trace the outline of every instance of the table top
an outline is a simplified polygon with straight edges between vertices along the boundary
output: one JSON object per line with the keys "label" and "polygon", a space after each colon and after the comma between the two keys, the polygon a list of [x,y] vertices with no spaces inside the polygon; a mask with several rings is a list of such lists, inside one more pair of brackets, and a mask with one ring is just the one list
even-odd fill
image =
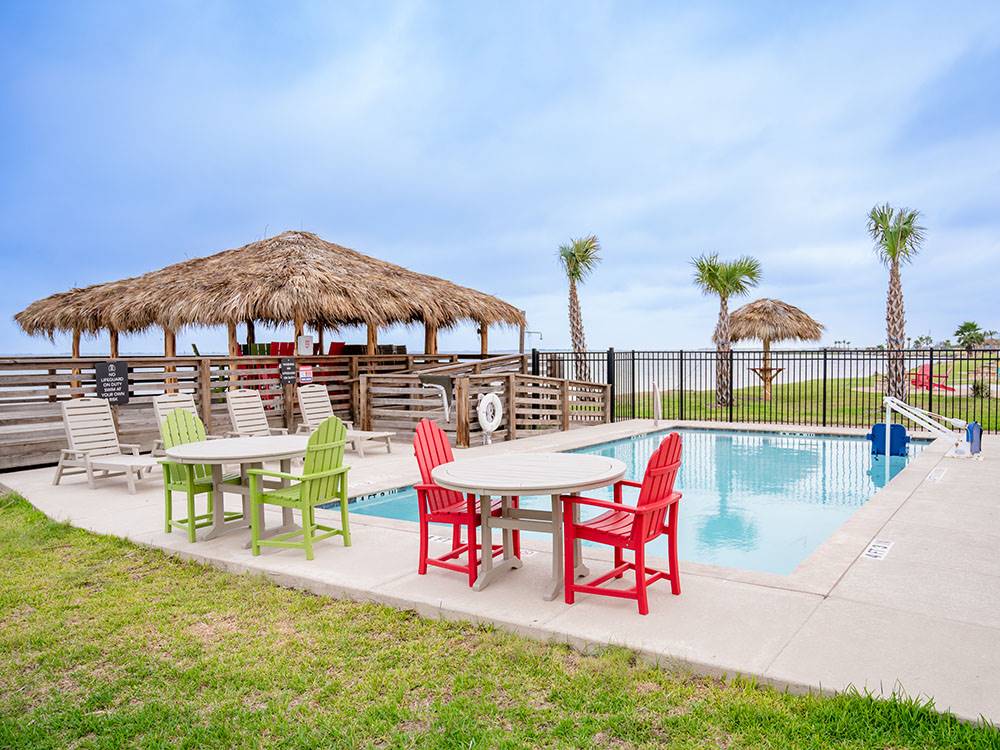
{"label": "table top", "polygon": [[165,452],[167,459],[181,463],[253,463],[291,458],[305,454],[309,438],[305,435],[280,435],[274,436],[228,438],[190,443],[167,449]]}
{"label": "table top", "polygon": [[623,461],[598,455],[559,453],[531,453],[489,456],[456,461],[436,467],[432,472],[433,481],[444,488],[481,495],[561,494],[576,492],[609,485],[622,478],[627,470]]}

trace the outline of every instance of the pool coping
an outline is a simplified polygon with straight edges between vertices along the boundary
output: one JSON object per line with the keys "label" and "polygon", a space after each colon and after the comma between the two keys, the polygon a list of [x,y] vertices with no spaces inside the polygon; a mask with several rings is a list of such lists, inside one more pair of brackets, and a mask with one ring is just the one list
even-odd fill
{"label": "pool coping", "polygon": [[[949,446],[947,442],[922,431],[911,431],[911,436],[927,441],[927,445],[902,470],[855,511],[787,575],[681,560],[681,571],[724,580],[825,596],[831,591],[850,567],[865,551],[884,525],[917,488],[943,457]],[[601,430],[577,429],[566,432],[552,432],[466,449],[456,449],[456,460],[505,447],[514,452],[568,451],[676,428],[714,431],[836,437],[858,437],[867,434],[868,428],[860,428],[772,423],[753,423],[687,420],[630,419],[603,425]],[[417,522],[361,514],[352,515],[352,523],[361,523],[401,531],[416,532]],[[392,479],[376,483],[358,497],[401,489],[420,481],[419,475],[414,467],[412,480],[401,482]],[[543,537],[522,540],[522,548],[535,552],[551,553],[551,543]],[[607,556],[601,548],[584,547],[584,558],[603,561]],[[666,560],[650,555],[653,565],[664,565]]]}

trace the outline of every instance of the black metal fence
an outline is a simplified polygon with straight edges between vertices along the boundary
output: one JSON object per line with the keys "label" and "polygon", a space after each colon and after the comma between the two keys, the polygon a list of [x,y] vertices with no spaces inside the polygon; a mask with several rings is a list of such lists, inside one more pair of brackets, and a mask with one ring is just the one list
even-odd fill
{"label": "black metal fence", "polygon": [[[610,349],[579,354],[569,351],[532,351],[531,364],[533,374],[580,379],[611,384],[615,418],[653,417],[654,390],[660,393],[663,419],[763,422],[824,426],[867,427],[884,417],[882,398],[886,394],[889,353],[884,350],[734,350],[721,355],[713,350],[642,351]],[[920,349],[893,354],[903,359],[905,399],[911,404],[945,416],[980,422],[987,432],[1000,432],[1000,350]]]}

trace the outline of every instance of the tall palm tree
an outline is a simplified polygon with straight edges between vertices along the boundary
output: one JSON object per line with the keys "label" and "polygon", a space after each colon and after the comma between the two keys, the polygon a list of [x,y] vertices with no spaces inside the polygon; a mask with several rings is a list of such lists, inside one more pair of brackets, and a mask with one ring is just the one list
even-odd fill
{"label": "tall palm tree", "polygon": [[987,339],[995,335],[996,331],[982,329],[976,322],[970,321],[965,321],[956,330],[954,334],[959,346],[965,349],[968,355],[971,356],[972,350],[983,345]]}
{"label": "tall palm tree", "polygon": [[590,380],[589,369],[585,358],[586,347],[582,316],[577,288],[590,274],[601,260],[599,240],[594,234],[573,240],[559,247],[558,256],[568,281],[569,321],[576,368],[576,376],[578,380]]}
{"label": "tall palm tree", "polygon": [[691,261],[695,269],[694,282],[706,295],[718,295],[720,304],[718,321],[712,338],[717,347],[716,375],[716,401],[718,405],[729,405],[732,397],[732,377],[729,358],[731,343],[730,318],[728,304],[730,297],[745,295],[760,282],[761,270],[759,261],[751,256],[743,256],[732,261],[721,261],[717,254],[698,256]]}
{"label": "tall palm tree", "polygon": [[900,271],[901,265],[910,261],[918,252],[925,239],[925,229],[918,224],[919,214],[917,210],[902,208],[896,209],[887,203],[873,207],[868,215],[867,229],[874,243],[874,250],[878,257],[889,269],[889,280],[886,303],[887,349],[888,364],[886,379],[886,395],[905,400],[907,383],[904,360],[902,352],[906,340],[905,329],[905,312]]}

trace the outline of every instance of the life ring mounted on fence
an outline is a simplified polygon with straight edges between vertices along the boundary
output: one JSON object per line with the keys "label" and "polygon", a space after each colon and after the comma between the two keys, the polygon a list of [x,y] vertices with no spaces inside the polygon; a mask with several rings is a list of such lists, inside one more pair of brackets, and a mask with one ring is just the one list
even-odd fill
{"label": "life ring mounted on fence", "polygon": [[479,424],[484,433],[488,435],[496,431],[499,427],[502,421],[503,415],[503,408],[501,400],[496,393],[491,392],[482,395],[479,400],[477,407],[477,413]]}

